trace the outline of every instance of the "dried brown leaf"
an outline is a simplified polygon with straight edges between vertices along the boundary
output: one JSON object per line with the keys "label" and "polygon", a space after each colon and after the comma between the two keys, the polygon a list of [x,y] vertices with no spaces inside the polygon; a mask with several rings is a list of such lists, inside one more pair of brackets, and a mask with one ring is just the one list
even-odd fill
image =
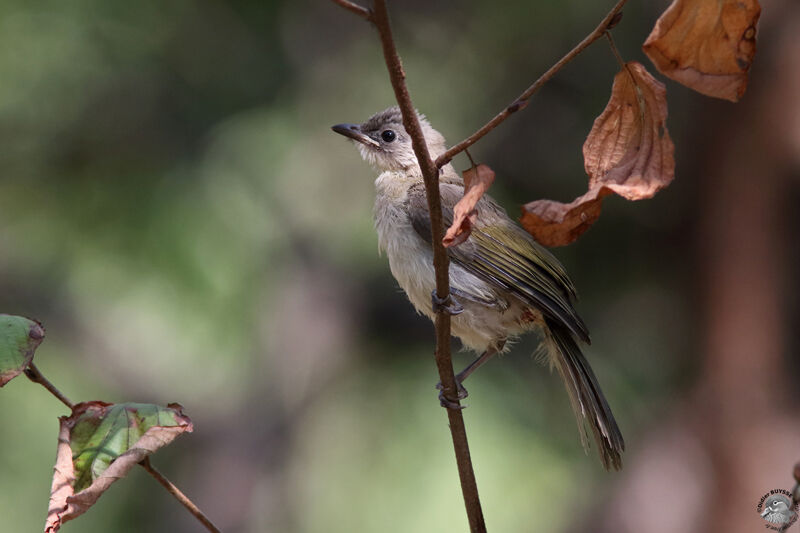
{"label": "dried brown leaf", "polygon": [[629,200],[648,199],[674,179],[674,147],[665,126],[667,112],[665,87],[652,77],[640,63],[629,62],[615,77],[609,102],[594,124],[583,147],[585,169],[590,178],[587,193],[568,204],[547,200],[532,201],[523,207],[522,224],[540,243],[550,246],[561,246],[573,242],[593,224],[600,215],[602,199],[613,192]]}
{"label": "dried brown leaf", "polygon": [[[183,414],[181,405],[171,404],[166,408],[145,404],[110,404],[98,401],[78,403],[69,417],[61,417],[56,461],[47,518],[44,533],[56,533],[64,523],[85,513],[114,482],[122,478],[138,463],[185,432],[191,432],[193,428],[191,420]],[[86,461],[85,454],[92,454],[92,461]]]}
{"label": "dried brown leaf", "polygon": [[743,96],[747,85],[748,74],[756,49],[756,27],[760,12],[759,0],[675,0],[661,16],[643,46],[643,50],[661,73],[690,88],[703,94],[736,102]]}
{"label": "dried brown leaf", "polygon": [[666,128],[667,107],[665,86],[651,76],[639,62],[629,62],[615,77],[609,102],[604,110],[596,120],[583,146],[585,169],[590,178],[589,189],[605,186],[628,200],[639,200],[652,197],[657,191],[667,186],[674,177],[674,147]]}
{"label": "dried brown leaf", "polygon": [[538,242],[546,246],[562,246],[573,242],[588,229],[600,216],[603,198],[612,193],[609,189],[603,187],[590,190],[587,193],[568,204],[550,200],[539,200],[528,203],[524,207],[521,221],[524,228],[535,237]]}
{"label": "dried brown leaf", "polygon": [[479,200],[488,190],[495,178],[495,172],[485,164],[480,164],[463,172],[465,188],[464,196],[458,201],[454,208],[453,222],[443,238],[443,246],[448,247],[455,246],[462,243],[469,237],[473,225],[476,221],[477,213],[475,208]]}

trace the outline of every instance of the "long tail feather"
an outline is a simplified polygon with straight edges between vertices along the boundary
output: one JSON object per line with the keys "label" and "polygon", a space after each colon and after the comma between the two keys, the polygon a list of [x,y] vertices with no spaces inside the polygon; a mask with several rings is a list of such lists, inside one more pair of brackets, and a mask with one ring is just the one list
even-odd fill
{"label": "long tail feather", "polygon": [[621,455],[625,447],[621,432],[591,368],[571,334],[568,328],[551,319],[546,319],[547,331],[545,331],[549,363],[557,369],[563,380],[569,396],[571,405],[576,417],[583,446],[587,451],[589,446],[586,425],[592,430],[604,468],[619,470],[622,465]]}

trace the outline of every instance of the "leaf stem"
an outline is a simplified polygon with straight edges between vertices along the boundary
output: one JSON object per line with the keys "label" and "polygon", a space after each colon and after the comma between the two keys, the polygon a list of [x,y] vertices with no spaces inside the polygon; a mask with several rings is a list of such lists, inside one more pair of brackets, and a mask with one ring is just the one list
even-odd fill
{"label": "leaf stem", "polygon": [[372,10],[366,8],[348,0],[331,0],[335,3],[347,10],[363,18],[368,21],[372,21]]}
{"label": "leaf stem", "polygon": [[477,165],[475,163],[468,149],[466,148],[465,147],[464,151],[468,158],[470,162],[471,166],[471,168],[476,168]]}
{"label": "leaf stem", "polygon": [[73,409],[74,404],[49,381],[41,372],[32,361],[25,370],[25,375],[33,382],[40,384],[71,410]]}
{"label": "leaf stem", "polygon": [[609,42],[610,47],[621,69],[626,68],[626,64],[619,52],[616,46],[610,31],[606,31],[605,34]]}
{"label": "leaf stem", "polygon": [[153,477],[189,511],[209,531],[213,533],[222,533],[199,508],[176,486],[153,466],[150,462],[149,457],[147,457],[139,463],[152,477]]}
{"label": "leaf stem", "polygon": [[537,91],[568,63],[590,45],[603,36],[608,30],[619,22],[618,15],[627,0],[619,0],[613,8],[591,33],[543,74],[514,101],[478,130],[464,140],[449,149],[435,160],[436,166],[440,168],[452,160],[454,156],[458,154],[479,140],[503,122],[512,114],[526,107],[531,96]]}

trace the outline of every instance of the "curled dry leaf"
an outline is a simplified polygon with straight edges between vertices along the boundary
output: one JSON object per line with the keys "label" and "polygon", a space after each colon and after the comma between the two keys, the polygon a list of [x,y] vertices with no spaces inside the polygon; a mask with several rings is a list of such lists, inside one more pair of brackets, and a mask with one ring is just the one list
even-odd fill
{"label": "curled dry leaf", "polygon": [[43,327],[37,322],[23,317],[0,314],[0,388],[26,369],[32,360],[36,349],[43,341],[45,333]]}
{"label": "curled dry leaf", "polygon": [[602,187],[595,189],[591,189],[585,194],[568,204],[550,200],[540,200],[528,203],[523,208],[522,223],[526,230],[532,234],[538,242],[546,246],[562,246],[573,242],[589,228],[600,216],[603,198],[611,193],[608,189]]}
{"label": "curled dry leaf", "polygon": [[70,417],[61,417],[56,462],[45,529],[45,533],[56,533],[63,523],[73,519],[86,512],[115,481],[123,477],[139,462],[162,447],[170,443],[179,435],[193,430],[192,421],[182,413],[182,406],[170,403],[166,408],[154,405],[133,403],[113,404],[97,401],[76,404]]}
{"label": "curled dry leaf", "polygon": [[643,50],[661,73],[690,88],[703,94],[736,102],[741,98],[746,89],[748,74],[756,49],[756,27],[760,12],[759,0],[674,0],[670,7],[662,14],[643,46]]}
{"label": "curled dry leaf", "polygon": [[465,188],[464,196],[456,204],[453,211],[453,222],[447,231],[443,239],[443,246],[448,247],[455,246],[464,242],[470,234],[477,215],[475,208],[479,200],[487,191],[495,179],[495,172],[485,164],[480,164],[463,172]]}
{"label": "curled dry leaf", "polygon": [[548,246],[561,246],[573,242],[595,222],[600,215],[602,199],[613,192],[629,200],[639,200],[649,198],[672,181],[674,174],[674,147],[665,126],[667,112],[665,87],[652,77],[640,63],[629,62],[615,77],[609,102],[600,116],[596,119],[583,147],[585,168],[590,178],[588,192],[571,203],[565,204],[549,200],[534,201],[523,206],[522,225],[541,243]]}
{"label": "curled dry leaf", "polygon": [[629,200],[638,200],[650,198],[658,191],[668,185],[674,178],[674,146],[666,128],[667,107],[665,86],[648,73],[644,66],[636,62],[629,62],[615,77],[609,102],[601,115],[596,119],[583,147],[585,170],[590,177],[589,190],[602,186],[606,187]]}

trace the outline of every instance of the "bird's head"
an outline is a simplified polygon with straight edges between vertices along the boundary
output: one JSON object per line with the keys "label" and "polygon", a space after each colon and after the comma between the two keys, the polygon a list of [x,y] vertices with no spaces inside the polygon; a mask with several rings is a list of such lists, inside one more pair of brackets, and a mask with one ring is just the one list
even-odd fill
{"label": "bird's head", "polygon": [[[355,142],[363,158],[374,167],[380,170],[404,170],[418,167],[417,159],[413,150],[411,139],[403,125],[402,116],[399,108],[395,106],[377,113],[361,124],[338,124],[332,127],[333,131],[350,138]],[[430,124],[423,115],[417,114],[431,157],[435,158],[445,152],[445,141],[442,135],[432,128]]]}
{"label": "bird's head", "polygon": [[778,520],[779,515],[781,517],[781,521],[789,521],[794,514],[794,513],[791,507],[791,502],[788,497],[782,494],[773,494],[766,500],[762,514],[763,517],[770,521]]}

